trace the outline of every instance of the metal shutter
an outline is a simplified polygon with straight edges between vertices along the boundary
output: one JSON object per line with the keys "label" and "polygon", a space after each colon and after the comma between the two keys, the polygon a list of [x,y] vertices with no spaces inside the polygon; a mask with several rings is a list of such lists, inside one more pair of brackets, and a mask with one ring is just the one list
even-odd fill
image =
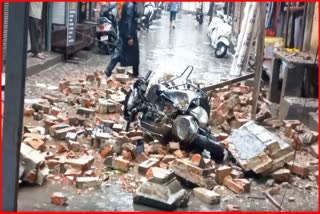
{"label": "metal shutter", "polygon": [[66,6],[64,2],[55,2],[53,3],[52,4],[52,23],[54,24],[58,24],[65,25],[65,23],[66,17],[65,19]]}
{"label": "metal shutter", "polygon": [[5,63],[6,59],[6,55],[7,41],[8,22],[8,20],[9,4],[10,3],[3,3],[3,32],[2,30],[3,34],[3,59],[2,59]]}

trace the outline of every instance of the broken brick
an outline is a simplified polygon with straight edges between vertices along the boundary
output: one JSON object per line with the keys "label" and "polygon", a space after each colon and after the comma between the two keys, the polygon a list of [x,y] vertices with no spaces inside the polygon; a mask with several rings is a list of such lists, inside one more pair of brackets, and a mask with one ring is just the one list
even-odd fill
{"label": "broken brick", "polygon": [[217,184],[221,184],[219,185],[223,184],[225,177],[229,176],[230,175],[231,175],[232,168],[228,166],[222,166],[217,169],[216,170],[216,180]]}
{"label": "broken brick", "polygon": [[221,196],[217,193],[215,192],[202,187],[198,187],[193,189],[193,194],[200,200],[206,203],[211,204],[219,204],[220,202]]}
{"label": "broken brick", "polygon": [[145,175],[151,182],[159,184],[163,184],[167,182],[172,180],[175,176],[174,171],[168,170],[158,167],[150,167],[147,171]]}
{"label": "broken brick", "polygon": [[41,97],[44,99],[48,100],[52,106],[55,102],[56,103],[60,102],[60,99],[57,97],[51,94],[45,94]]}
{"label": "broken brick", "polygon": [[143,131],[139,130],[133,130],[128,133],[128,137],[131,137],[129,138],[133,137],[137,137],[138,136],[143,137],[144,134]]}
{"label": "broken brick", "polygon": [[69,140],[68,145],[69,150],[73,151],[74,152],[79,152],[80,150],[80,143],[76,141]]}
{"label": "broken brick", "polygon": [[85,171],[89,169],[93,163],[94,161],[94,157],[90,155],[84,155],[77,159],[68,159],[64,162],[67,164],[71,165],[73,168],[81,170],[81,171]]}
{"label": "broken brick", "polygon": [[145,175],[149,168],[154,167],[156,167],[157,166],[158,168],[160,163],[158,159],[151,158],[145,161],[140,164],[139,163],[138,170],[139,174],[144,175]]}
{"label": "broken brick", "polygon": [[76,141],[77,139],[77,133],[75,132],[68,132],[66,135],[65,139],[67,143],[70,139],[72,141]]}
{"label": "broken brick", "polygon": [[129,160],[129,161],[133,159],[132,156],[131,152],[126,150],[122,150],[121,156],[122,156],[124,160]]}
{"label": "broken brick", "polygon": [[85,188],[95,188],[100,186],[99,178],[97,177],[77,177],[76,182],[76,188],[84,189]]}
{"label": "broken brick", "polygon": [[288,169],[280,169],[275,171],[271,174],[272,176],[272,177],[275,181],[276,182],[280,182],[278,183],[285,182],[289,182],[290,180],[290,170]]}
{"label": "broken brick", "polygon": [[52,107],[50,110],[50,114],[54,116],[58,116],[58,115],[62,110],[60,108],[56,107]]}
{"label": "broken brick", "polygon": [[46,148],[44,141],[38,137],[31,137],[27,138],[22,142],[32,147],[33,149],[38,150],[43,152]]}
{"label": "broken brick", "polygon": [[244,190],[244,189],[240,184],[235,182],[230,175],[229,175],[225,177],[223,181],[223,185],[224,185],[234,192],[238,194],[245,191]]}
{"label": "broken brick", "polygon": [[163,163],[168,163],[176,159],[177,158],[173,155],[165,155],[162,160]]}
{"label": "broken brick", "polygon": [[108,145],[100,152],[100,156],[103,158],[107,157],[108,155],[112,154],[113,149],[112,145]]}
{"label": "broken brick", "polygon": [[201,168],[204,168],[205,166],[204,160],[203,159],[200,154],[195,154],[191,156],[193,157],[191,159],[192,165],[193,163],[196,167],[197,166]]}
{"label": "broken brick", "polygon": [[60,192],[56,192],[52,194],[51,197],[51,203],[56,205],[58,206],[62,206],[66,205],[67,201],[67,197],[62,193]]}
{"label": "broken brick", "polygon": [[176,142],[169,142],[169,144],[167,146],[167,151],[171,153],[175,151],[180,149],[180,144]]}
{"label": "broken brick", "polygon": [[74,132],[77,130],[73,127],[66,127],[68,128],[59,129],[54,131],[54,133],[53,137],[59,140],[64,140],[69,132]]}
{"label": "broken brick", "polygon": [[117,132],[118,132],[122,131],[123,127],[123,124],[114,124],[112,127],[113,130]]}
{"label": "broken brick", "polygon": [[250,192],[250,182],[246,179],[242,178],[240,179],[233,179],[234,182],[241,186],[244,190],[244,192]]}
{"label": "broken brick", "polygon": [[29,117],[31,117],[33,115],[34,111],[34,109],[29,106],[27,107],[25,107],[24,110],[24,116]]}
{"label": "broken brick", "polygon": [[82,115],[90,116],[94,116],[95,114],[95,110],[87,108],[78,108],[77,110],[77,114]]}
{"label": "broken brick", "polygon": [[129,165],[131,163],[127,160],[123,159],[123,157],[119,156],[120,157],[116,157],[113,162],[113,168],[116,169],[126,172],[129,170]]}
{"label": "broken brick", "polygon": [[34,103],[32,106],[33,109],[37,112],[41,110],[46,114],[49,114],[50,109],[50,105],[48,104],[47,106],[46,104]]}
{"label": "broken brick", "polygon": [[57,152],[60,153],[64,153],[64,152],[68,151],[68,150],[67,146],[63,143],[60,143],[57,147]]}

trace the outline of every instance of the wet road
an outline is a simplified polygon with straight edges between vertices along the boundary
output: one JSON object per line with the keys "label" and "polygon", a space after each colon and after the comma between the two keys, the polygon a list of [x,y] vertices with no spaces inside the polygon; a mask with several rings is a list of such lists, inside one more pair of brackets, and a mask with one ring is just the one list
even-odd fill
{"label": "wet road", "polygon": [[144,73],[145,70],[151,70],[159,73],[164,72],[168,72],[177,74],[181,72],[189,65],[195,66],[191,78],[199,80],[205,80],[211,84],[219,82],[221,76],[225,76],[229,71],[231,65],[232,59],[230,55],[223,59],[219,59],[214,56],[214,51],[210,45],[208,35],[207,37],[208,16],[204,23],[200,25],[196,21],[194,15],[177,13],[176,28],[171,30],[169,27],[169,18],[168,13],[165,12],[160,20],[158,20],[150,28],[148,32],[141,33],[140,38],[141,69]]}
{"label": "wet road", "polygon": [[[200,26],[196,21],[194,15],[183,14],[177,13],[176,29],[169,29],[169,14],[165,11],[161,19],[155,21],[148,31],[143,32],[139,32],[140,54],[140,75],[144,75],[150,69],[159,75],[166,73],[180,74],[189,65],[195,66],[191,79],[203,81],[209,84],[219,82],[221,77],[224,78],[231,68],[232,58],[229,54],[224,59],[219,59],[214,56],[214,51],[210,45],[208,36],[206,35],[208,22],[208,17],[205,17],[205,22]],[[107,64],[110,60],[110,56],[103,55],[96,46],[92,51],[82,51],[76,56],[82,59],[76,64],[62,62],[54,66],[35,75],[27,77],[26,86],[26,98],[36,98],[46,92],[46,86],[56,86],[64,77],[76,77],[78,78],[86,73],[90,73],[98,70],[102,71],[106,68]],[[39,84],[45,84],[45,86],[39,87]]]}

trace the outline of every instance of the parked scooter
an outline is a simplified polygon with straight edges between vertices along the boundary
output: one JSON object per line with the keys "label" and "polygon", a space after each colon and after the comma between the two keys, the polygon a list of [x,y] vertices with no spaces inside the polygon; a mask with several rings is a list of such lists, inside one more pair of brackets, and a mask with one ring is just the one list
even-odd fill
{"label": "parked scooter", "polygon": [[116,12],[117,8],[116,7],[116,2],[115,4],[109,3],[108,5],[104,6],[103,7],[100,13],[100,15],[97,21],[96,34],[97,39],[99,40],[98,45],[99,48],[104,51],[107,55],[111,54],[114,50],[116,46],[117,36],[117,31]]}
{"label": "parked scooter", "polygon": [[210,37],[211,43],[215,51],[215,56],[218,58],[222,58],[226,55],[228,50],[233,54],[235,53],[234,46],[234,45],[231,41],[232,30],[232,26],[231,24],[232,20],[231,17],[224,14],[220,11],[217,11],[217,13],[215,17],[213,17],[211,22],[208,28],[208,36]]}
{"label": "parked scooter", "polygon": [[144,5],[144,14],[141,18],[141,25],[143,29],[149,29],[149,27],[152,23],[155,18],[155,12],[154,14],[155,10],[154,3],[150,2],[146,2]]}
{"label": "parked scooter", "polygon": [[200,3],[200,6],[196,8],[196,19],[200,25],[203,23],[204,14],[203,13],[203,3]]}
{"label": "parked scooter", "polygon": [[[183,73],[179,76],[169,80],[163,80],[149,86],[151,71],[147,74],[146,78],[140,78],[135,82],[126,96],[124,112],[124,118],[128,121],[127,128],[128,132],[131,122],[138,121],[140,127],[144,132],[148,136],[158,140],[161,144],[166,144],[173,140],[180,143],[180,147],[186,150],[202,153],[205,149],[210,153],[210,157],[217,162],[222,162],[224,158],[224,148],[218,143],[210,132],[208,125],[210,110],[210,100],[207,94],[189,80],[189,77],[193,70],[193,66],[188,66]],[[187,75],[185,81],[181,78]]]}

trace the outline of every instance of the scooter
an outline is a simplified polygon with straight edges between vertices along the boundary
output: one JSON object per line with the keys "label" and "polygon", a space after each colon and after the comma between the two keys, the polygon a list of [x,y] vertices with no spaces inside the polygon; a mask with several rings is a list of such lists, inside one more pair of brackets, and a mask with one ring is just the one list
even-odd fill
{"label": "scooter", "polygon": [[155,13],[154,4],[155,3],[150,2],[146,2],[144,6],[144,14],[141,18],[141,22],[143,30],[144,29],[149,29],[149,27],[152,23],[155,18],[154,11]]}
{"label": "scooter", "polygon": [[232,21],[231,17],[224,14],[220,11],[218,11],[216,16],[212,18],[212,20],[209,26],[208,27],[208,35],[211,41],[211,45],[212,45],[215,51],[215,56],[218,58],[223,58],[227,54],[228,48],[230,52],[230,53],[235,54],[234,45],[231,41],[232,27],[231,23]]}
{"label": "scooter", "polygon": [[196,10],[196,19],[200,25],[203,23],[203,16],[204,18],[203,11],[203,3],[201,3],[200,7],[197,7]]}
{"label": "scooter", "polygon": [[116,10],[116,4],[111,4],[111,3],[108,5],[103,7],[100,13],[100,15],[97,21],[96,34],[97,39],[99,40],[98,45],[99,48],[104,51],[106,55],[107,55],[111,54],[114,50],[116,46],[117,36],[117,29],[116,16],[114,11]]}

